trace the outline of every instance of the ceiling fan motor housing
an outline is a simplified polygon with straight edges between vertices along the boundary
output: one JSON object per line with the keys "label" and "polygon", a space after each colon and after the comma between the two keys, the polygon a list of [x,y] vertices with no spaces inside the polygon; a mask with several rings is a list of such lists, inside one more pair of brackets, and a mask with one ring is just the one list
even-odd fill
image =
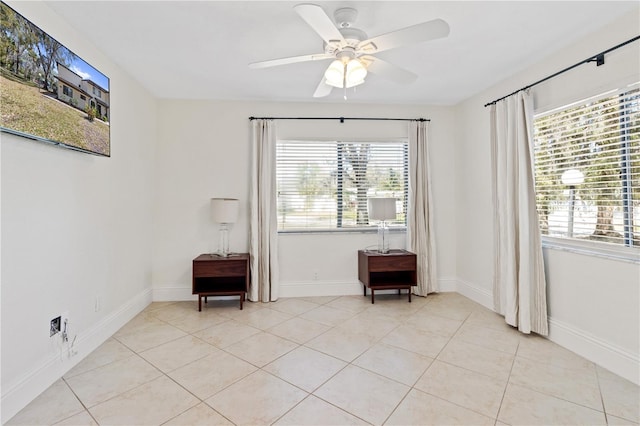
{"label": "ceiling fan motor housing", "polygon": [[346,28],[350,27],[356,21],[358,13],[356,9],[348,7],[343,7],[345,8],[340,8],[335,10],[334,14],[334,18],[336,23],[339,28]]}
{"label": "ceiling fan motor housing", "polygon": [[368,39],[367,34],[362,30],[355,28],[348,27],[346,28],[339,28],[339,30],[346,42],[345,44],[340,41],[332,41],[329,43],[324,43],[324,49],[325,53],[336,55],[344,50],[350,50],[354,52],[360,42]]}

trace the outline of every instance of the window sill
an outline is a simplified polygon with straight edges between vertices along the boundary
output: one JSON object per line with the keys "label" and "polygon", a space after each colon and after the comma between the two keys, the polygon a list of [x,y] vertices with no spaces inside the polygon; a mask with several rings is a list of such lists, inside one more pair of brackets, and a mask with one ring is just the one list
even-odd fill
{"label": "window sill", "polygon": [[630,247],[618,246],[612,244],[600,243],[596,243],[587,241],[571,240],[546,236],[542,236],[542,247],[544,248],[569,252],[578,254],[631,263],[636,264],[640,264],[640,249]]}
{"label": "window sill", "polygon": [[[281,230],[278,231],[278,235],[299,235],[322,234],[320,235],[335,234],[341,235],[344,234],[377,234],[379,228],[375,227],[371,227],[367,228],[354,228],[332,229],[317,229]],[[407,230],[406,227],[395,227],[388,229],[389,234],[405,234]]]}

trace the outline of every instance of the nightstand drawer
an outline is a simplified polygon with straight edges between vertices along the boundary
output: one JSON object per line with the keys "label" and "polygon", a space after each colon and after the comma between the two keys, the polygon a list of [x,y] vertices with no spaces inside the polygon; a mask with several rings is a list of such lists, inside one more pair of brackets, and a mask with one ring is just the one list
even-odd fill
{"label": "nightstand drawer", "polygon": [[408,271],[414,271],[416,268],[416,255],[401,255],[403,256],[391,255],[385,256],[384,255],[371,257],[369,259],[369,271],[374,272]]}
{"label": "nightstand drawer", "polygon": [[246,260],[226,260],[222,262],[210,261],[212,262],[202,261],[194,262],[193,269],[193,273],[194,277],[208,277],[241,276],[245,276],[247,263]]}

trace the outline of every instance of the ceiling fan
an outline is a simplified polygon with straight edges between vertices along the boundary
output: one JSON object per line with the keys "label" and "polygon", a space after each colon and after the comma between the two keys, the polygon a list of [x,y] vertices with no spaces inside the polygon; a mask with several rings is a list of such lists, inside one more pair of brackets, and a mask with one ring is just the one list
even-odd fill
{"label": "ceiling fan", "polygon": [[377,53],[402,46],[445,37],[449,34],[449,26],[444,20],[436,19],[407,27],[371,38],[363,31],[352,26],[357,17],[357,10],[347,7],[338,9],[333,13],[337,27],[321,7],[314,4],[298,4],[293,8],[324,41],[324,52],[313,54],[275,59],[251,63],[248,67],[257,69],[301,62],[334,59],[325,72],[313,95],[315,97],[328,96],[334,87],[347,89],[362,84],[368,71],[398,83],[407,84],[417,80],[417,75],[374,56]]}

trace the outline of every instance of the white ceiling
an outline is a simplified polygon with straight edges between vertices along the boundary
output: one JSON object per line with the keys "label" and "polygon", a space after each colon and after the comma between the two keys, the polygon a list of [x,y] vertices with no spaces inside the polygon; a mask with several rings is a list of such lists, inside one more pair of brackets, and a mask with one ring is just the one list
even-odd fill
{"label": "white ceiling", "polygon": [[[262,60],[323,52],[323,41],[292,8],[300,2],[279,1],[53,1],[46,4],[158,98],[335,102],[342,101],[342,90],[334,89],[330,97],[313,100],[312,95],[330,61],[299,63],[264,69],[248,69],[248,63]],[[461,1],[316,1],[332,18],[334,9],[347,6],[356,8],[360,12],[354,26],[363,30],[371,37],[437,18],[445,19],[450,25],[449,37],[378,53],[378,57],[418,74],[418,80],[410,85],[400,85],[371,74],[355,93],[349,93],[349,102],[453,105],[493,85],[627,13],[637,13],[638,1],[513,1],[509,2]],[[87,52],[74,52],[87,60]]]}

